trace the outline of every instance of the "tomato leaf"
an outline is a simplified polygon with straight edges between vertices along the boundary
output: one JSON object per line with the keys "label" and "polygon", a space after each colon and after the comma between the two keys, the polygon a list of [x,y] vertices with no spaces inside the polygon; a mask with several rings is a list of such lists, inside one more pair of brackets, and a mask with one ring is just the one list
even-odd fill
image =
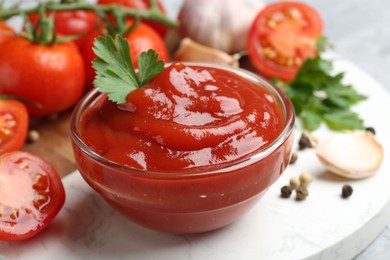
{"label": "tomato leaf", "polygon": [[96,72],[96,76],[94,82],[95,87],[102,93],[107,93],[110,100],[119,104],[125,103],[127,95],[132,91],[143,86],[151,79],[164,69],[164,63],[161,61],[157,61],[159,55],[153,50],[149,50],[148,52],[144,52],[138,57],[139,63],[139,73],[138,77],[134,68],[130,54],[130,46],[126,39],[118,35],[115,38],[115,42],[111,36],[107,35],[108,36],[95,38],[93,49],[98,58],[93,61],[93,67]]}

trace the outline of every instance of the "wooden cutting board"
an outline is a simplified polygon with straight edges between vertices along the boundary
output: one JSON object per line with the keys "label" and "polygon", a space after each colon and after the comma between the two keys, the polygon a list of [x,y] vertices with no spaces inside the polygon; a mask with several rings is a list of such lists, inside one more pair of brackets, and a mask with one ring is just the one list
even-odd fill
{"label": "wooden cutting board", "polygon": [[27,151],[39,156],[49,162],[57,171],[60,176],[63,177],[76,170],[76,166],[72,150],[70,135],[69,121],[71,114],[71,110],[58,115],[56,118],[48,118],[30,121],[30,129],[38,130],[40,137],[38,141],[31,143],[27,142],[22,150]]}

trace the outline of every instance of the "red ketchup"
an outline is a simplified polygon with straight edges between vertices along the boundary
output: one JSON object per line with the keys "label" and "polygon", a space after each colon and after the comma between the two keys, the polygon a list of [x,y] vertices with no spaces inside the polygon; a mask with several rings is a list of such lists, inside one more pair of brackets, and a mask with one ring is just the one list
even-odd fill
{"label": "red ketchup", "polygon": [[281,112],[272,96],[265,90],[233,73],[217,69],[206,69],[199,67],[190,67],[180,64],[173,64],[160,74],[149,84],[130,93],[127,98],[127,103],[123,105],[118,105],[106,99],[101,101],[84,115],[80,126],[83,139],[97,153],[115,162],[144,170],[161,172],[174,171],[194,171],[206,168],[214,168],[229,164],[248,156],[271,143],[280,135],[285,123]]}
{"label": "red ketchup", "polygon": [[[81,149],[74,144],[75,157],[81,173],[86,181],[108,201],[111,205],[133,221],[153,229],[176,233],[194,233],[208,231],[227,225],[235,220],[250,208],[278,178],[288,164],[293,137],[293,110],[290,102],[286,102],[286,111],[281,110],[285,106],[280,104],[285,97],[276,98],[274,93],[257,82],[251,80],[234,70],[178,64],[172,64],[145,86],[130,93],[125,104],[118,105],[108,100],[106,95],[98,95],[74,121],[79,125],[78,129],[82,142],[94,152],[105,159],[96,159],[95,155],[87,157],[86,148]],[[266,155],[256,156],[266,148]]]}

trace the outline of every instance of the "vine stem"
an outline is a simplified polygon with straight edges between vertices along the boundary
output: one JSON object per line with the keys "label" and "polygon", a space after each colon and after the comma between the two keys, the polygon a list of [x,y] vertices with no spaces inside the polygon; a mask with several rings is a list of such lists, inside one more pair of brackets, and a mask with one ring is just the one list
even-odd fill
{"label": "vine stem", "polygon": [[[142,10],[120,6],[122,12],[126,16],[134,17],[138,19],[144,19],[154,21],[159,23],[170,27],[174,27],[177,25],[176,21],[169,18],[159,11],[156,0],[151,0],[151,7],[146,10]],[[119,6],[115,4],[105,5],[93,5],[85,2],[81,2],[65,4],[62,4],[50,2],[45,4],[45,11],[69,11],[76,10],[95,11],[99,11],[107,13],[112,13]],[[0,19],[6,20],[14,16],[22,15],[20,14],[23,13],[27,15],[39,12],[40,5],[32,8],[23,9],[0,9]]]}

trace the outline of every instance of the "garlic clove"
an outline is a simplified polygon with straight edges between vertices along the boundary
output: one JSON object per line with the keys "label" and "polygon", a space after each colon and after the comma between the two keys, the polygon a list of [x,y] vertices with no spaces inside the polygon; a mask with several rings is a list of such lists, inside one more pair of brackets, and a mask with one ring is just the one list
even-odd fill
{"label": "garlic clove", "polygon": [[374,135],[369,132],[350,132],[346,133],[338,134],[331,137],[317,146],[316,150],[316,154],[320,161],[332,172],[340,176],[353,179],[358,179],[368,177],[374,174],[381,164],[383,160],[383,148],[381,144],[377,142]]}
{"label": "garlic clove", "polygon": [[238,60],[237,56],[233,56],[219,50],[205,46],[195,42],[188,38],[182,39],[178,50],[175,52],[174,57],[175,61],[192,61],[207,62],[228,65],[235,67],[238,67]]}

